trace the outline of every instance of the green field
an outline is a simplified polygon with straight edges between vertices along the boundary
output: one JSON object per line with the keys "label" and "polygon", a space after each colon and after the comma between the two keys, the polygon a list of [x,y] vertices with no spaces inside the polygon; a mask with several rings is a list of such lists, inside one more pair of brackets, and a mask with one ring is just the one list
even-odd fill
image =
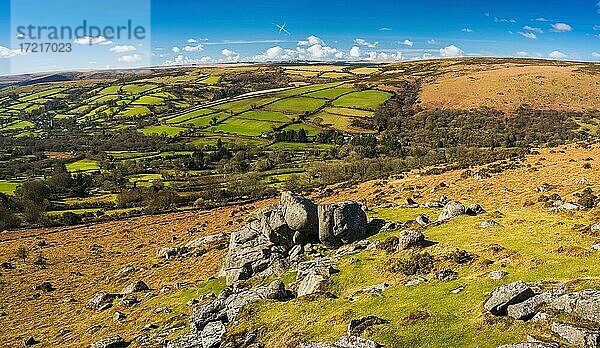
{"label": "green field", "polygon": [[366,90],[364,91],[356,92],[349,94],[343,96],[332,102],[334,106],[337,106],[362,109],[370,110],[374,110],[380,105],[390,98],[392,94],[388,92],[379,91],[375,90]]}
{"label": "green field", "polygon": [[216,132],[220,132],[243,135],[248,136],[259,136],[264,133],[267,133],[273,130],[273,128],[278,127],[284,125],[281,123],[262,121],[250,120],[236,117],[226,120],[225,122],[218,125],[210,128],[210,130]]}
{"label": "green field", "polygon": [[156,105],[165,104],[164,99],[158,97],[152,96],[143,96],[133,102],[132,104],[141,105]]}
{"label": "green field", "polygon": [[284,130],[292,130],[299,131],[300,129],[304,129],[307,133],[307,135],[312,136],[314,136],[322,131],[322,129],[317,127],[306,124],[300,124],[296,123],[285,127]]}
{"label": "green field", "polygon": [[139,117],[147,115],[151,113],[150,109],[146,106],[143,106],[138,105],[125,109],[122,113],[121,111],[120,115],[128,117]]}
{"label": "green field", "polygon": [[18,187],[19,183],[10,181],[0,180],[0,193],[3,193],[9,195],[13,195],[16,188]]}
{"label": "green field", "polygon": [[218,105],[214,107],[216,109],[230,112],[237,113],[249,110],[259,107],[278,99],[274,97],[254,97],[256,98],[251,98],[230,102]]}
{"label": "green field", "polygon": [[330,100],[335,99],[339,97],[344,94],[354,91],[354,89],[352,88],[331,88],[333,89],[328,89],[314,92],[306,94],[306,96],[317,98],[329,99]]}
{"label": "green field", "polygon": [[305,112],[310,112],[314,111],[323,106],[326,102],[325,100],[306,97],[293,97],[280,100],[271,104],[266,107],[266,109],[271,110],[294,114],[301,114]]}
{"label": "green field", "polygon": [[87,159],[83,159],[81,160],[67,164],[66,167],[69,172],[78,172],[95,171],[100,169],[98,161]]}
{"label": "green field", "polygon": [[260,110],[254,110],[245,112],[237,116],[237,117],[251,120],[266,121],[281,122],[286,123],[292,121],[289,117],[280,113]]}
{"label": "green field", "polygon": [[176,124],[181,123],[194,118],[197,117],[206,115],[214,112],[214,110],[208,109],[201,109],[199,110],[191,111],[175,117],[169,118],[166,121],[166,123],[171,124]]}

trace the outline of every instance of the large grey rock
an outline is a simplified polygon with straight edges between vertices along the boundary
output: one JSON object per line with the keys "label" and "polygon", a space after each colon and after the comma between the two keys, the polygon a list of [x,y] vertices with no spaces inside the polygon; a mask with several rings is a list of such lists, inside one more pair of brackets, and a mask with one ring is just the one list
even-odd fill
{"label": "large grey rock", "polygon": [[342,203],[319,205],[318,208],[319,234],[319,239],[326,247],[338,247],[343,244],[347,244],[366,237],[367,217],[360,204],[353,202],[342,202]]}
{"label": "large grey rock", "polygon": [[312,239],[317,237],[318,224],[317,205],[302,196],[295,195],[290,192],[283,192],[279,203],[279,207],[288,226],[293,230],[303,232],[307,239],[305,243]]}
{"label": "large grey rock", "polygon": [[498,222],[495,221],[491,219],[485,219],[487,220],[482,221],[479,227],[486,228],[497,226],[499,225]]}
{"label": "large grey rock", "polygon": [[496,347],[499,348],[558,348],[561,346],[555,343],[535,342],[519,342],[521,343],[507,344]]}
{"label": "large grey rock", "polygon": [[140,280],[130,284],[123,289],[121,293],[124,294],[130,294],[132,293],[145,291],[149,290],[149,289],[148,285],[144,282]]}
{"label": "large grey rock", "polygon": [[424,226],[428,225],[431,221],[430,220],[426,215],[422,214],[420,214],[415,220],[419,225]]}
{"label": "large grey rock", "polygon": [[407,249],[422,246],[425,240],[425,236],[421,232],[412,230],[404,230],[400,232],[398,238],[398,242],[397,251],[401,251]]}
{"label": "large grey rock", "polygon": [[576,303],[574,312],[576,316],[582,319],[598,323],[600,323],[600,291],[592,290],[584,290],[581,294],[579,299]]}
{"label": "large grey rock", "polygon": [[578,347],[587,348],[597,348],[600,344],[600,332],[591,330],[561,322],[553,322],[551,328],[552,332],[553,332],[570,343]]}
{"label": "large grey rock", "polygon": [[87,304],[88,308],[100,311],[105,309],[109,307],[112,303],[119,295],[105,292],[101,292],[95,294],[89,301]]}
{"label": "large grey rock", "polygon": [[466,213],[466,209],[464,205],[460,202],[456,201],[451,201],[447,202],[443,209],[438,218],[438,221],[445,221],[464,214]]}
{"label": "large grey rock", "polygon": [[484,304],[484,308],[495,315],[507,315],[507,306],[522,302],[526,300],[534,295],[533,290],[528,285],[521,281],[515,282],[497,287],[490,293],[490,296]]}
{"label": "large grey rock", "polygon": [[300,284],[299,284],[297,292],[299,297],[317,293],[324,291],[325,285],[327,284],[328,278],[322,275],[317,273],[311,272],[301,280]]}
{"label": "large grey rock", "polygon": [[207,324],[203,329],[201,333],[201,338],[202,348],[218,348],[221,344],[221,337],[226,333],[226,328],[224,324],[220,321],[216,321]]}
{"label": "large grey rock", "polygon": [[478,204],[472,204],[468,206],[465,212],[468,215],[474,216],[487,212]]}
{"label": "large grey rock", "polygon": [[326,343],[320,342],[301,342],[300,347],[303,348],[339,348],[339,347],[333,344]]}
{"label": "large grey rock", "polygon": [[388,323],[388,321],[373,315],[368,315],[370,316],[365,316],[354,319],[349,322],[347,330],[347,335],[353,335],[358,336],[367,328],[371,326],[380,325]]}
{"label": "large grey rock", "polygon": [[91,348],[119,348],[126,347],[126,343],[123,339],[123,338],[117,335],[116,336],[112,336],[104,338],[94,343],[89,346]]}
{"label": "large grey rock", "polygon": [[520,303],[515,304],[507,306],[507,315],[515,319],[522,320],[526,320],[532,318],[536,314],[539,307],[546,304],[551,302],[556,296],[550,292],[544,292],[544,293],[536,295]]}
{"label": "large grey rock", "polygon": [[362,338],[357,336],[348,335],[340,337],[335,343],[335,346],[342,348],[382,348],[383,346],[373,341]]}

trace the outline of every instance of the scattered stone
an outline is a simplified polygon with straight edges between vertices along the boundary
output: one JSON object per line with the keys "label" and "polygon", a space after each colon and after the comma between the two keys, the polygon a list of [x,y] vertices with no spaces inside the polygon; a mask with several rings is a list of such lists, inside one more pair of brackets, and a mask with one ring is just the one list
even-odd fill
{"label": "scattered stone", "polygon": [[220,321],[216,321],[207,324],[203,329],[201,333],[201,340],[203,348],[216,348],[220,346],[222,337],[226,331],[225,325]]}
{"label": "scattered stone", "polygon": [[364,287],[358,290],[357,293],[365,293],[382,294],[385,289],[390,286],[386,283],[381,283],[375,285]]}
{"label": "scattered stone", "polygon": [[537,312],[531,319],[532,322],[544,322],[549,320],[550,319],[550,315],[548,313],[544,312]]}
{"label": "scattered stone", "polygon": [[101,292],[94,295],[90,300],[87,305],[88,308],[93,309],[100,311],[109,308],[114,300],[119,295],[103,292]]}
{"label": "scattered stone", "polygon": [[552,189],[552,185],[548,184],[549,183],[545,183],[539,186],[535,189],[536,192],[541,193],[546,192]]}
{"label": "scattered stone", "polygon": [[457,294],[463,291],[466,288],[463,286],[458,286],[460,287],[450,290],[450,293],[455,294]]}
{"label": "scattered stone", "polygon": [[515,282],[497,287],[492,291],[489,298],[485,303],[483,307],[494,315],[507,315],[507,306],[521,302],[526,300],[534,295],[533,290],[528,285],[521,281]]}
{"label": "scattered stone", "polygon": [[9,315],[5,312],[3,311],[2,311],[0,311],[0,317],[4,317]]}
{"label": "scattered stone", "polygon": [[426,215],[420,214],[421,215],[417,216],[416,221],[419,225],[424,226],[428,225],[431,221],[430,220]]}
{"label": "scattered stone", "polygon": [[466,210],[466,214],[472,216],[478,215],[487,212],[478,204],[472,204],[468,206]]}
{"label": "scattered stone", "polygon": [[298,292],[297,290],[298,297],[304,296],[317,293],[324,291],[325,285],[327,284],[328,278],[321,274],[312,272],[303,278],[298,287]]}
{"label": "scattered stone", "polygon": [[489,278],[495,280],[499,280],[503,278],[503,277],[507,275],[507,272],[506,272],[502,270],[496,270],[489,273]]}
{"label": "scattered stone", "polygon": [[597,244],[593,244],[591,248],[592,250],[596,251],[600,251],[600,243],[595,243]]}
{"label": "scattered stone", "polygon": [[158,314],[164,313],[167,314],[172,312],[172,311],[169,307],[165,306],[161,306],[156,308],[153,310],[153,313]]}
{"label": "scattered stone", "polygon": [[57,337],[61,337],[65,336],[70,333],[71,333],[71,330],[67,329],[62,329],[57,333]]}
{"label": "scattered stone", "polygon": [[229,236],[224,233],[219,233],[221,234],[210,235],[198,238],[191,241],[187,243],[184,247],[190,250],[193,249],[208,249],[209,246],[223,243],[227,242]]}
{"label": "scattered stone", "polygon": [[34,345],[38,343],[40,343],[32,336],[29,337],[23,341],[23,346],[26,347]]}
{"label": "scattered stone", "polygon": [[425,236],[421,232],[412,230],[402,230],[398,238],[398,242],[397,251],[401,251],[409,248],[418,247],[422,246],[425,240]]}
{"label": "scattered stone", "polygon": [[408,287],[415,286],[421,283],[426,282],[428,280],[422,277],[416,277],[406,282],[404,285]]}
{"label": "scattered stone", "polygon": [[596,223],[590,226],[590,230],[593,232],[600,232],[600,223]]}
{"label": "scattered stone", "polygon": [[383,348],[383,346],[373,341],[361,338],[362,337],[347,335],[349,336],[342,336],[335,342],[335,346],[342,348]]}
{"label": "scattered stone", "polygon": [[155,329],[159,327],[158,326],[154,324],[150,323],[148,324],[147,324],[141,329],[144,331],[150,331]]}
{"label": "scattered stone", "polygon": [[351,320],[348,326],[347,330],[347,334],[350,336],[354,335],[358,336],[367,328],[371,326],[386,324],[389,322],[383,319],[376,316],[370,315],[369,316],[365,316],[355,319]]}
{"label": "scattered stone", "polygon": [[136,270],[136,268],[130,265],[129,265],[120,269],[118,273],[117,272],[117,277],[122,278],[120,277],[125,277],[129,276],[135,272]]}
{"label": "scattered stone", "polygon": [[555,296],[555,295],[550,292],[546,292],[541,294],[533,296],[522,302],[515,304],[509,305],[507,308],[507,312],[508,316],[518,320],[526,320],[530,319],[537,313],[537,309],[541,306],[551,302]]}
{"label": "scattered stone", "polygon": [[132,283],[123,289],[121,293],[124,294],[128,294],[150,290],[146,283],[140,280],[133,283]]}
{"label": "scattered stone", "polygon": [[49,292],[54,291],[55,289],[52,285],[51,283],[46,281],[39,285],[36,285],[33,289],[37,291],[44,290],[42,291]]}
{"label": "scattered stone", "polygon": [[422,206],[425,208],[432,208],[436,209],[439,208],[443,208],[444,206],[444,204],[442,202],[438,201],[431,201],[424,203]]}
{"label": "scattered stone", "polygon": [[90,345],[89,348],[121,348],[126,347],[126,342],[121,337],[117,335],[118,336],[113,336],[104,338]]}
{"label": "scattered stone", "polygon": [[0,265],[1,268],[6,270],[10,270],[15,269],[15,266],[9,262],[2,262]]}
{"label": "scattered stone", "polygon": [[464,205],[461,203],[457,201],[449,201],[445,206],[437,220],[440,221],[445,221],[453,218],[457,216],[462,215],[466,213],[466,209]]}
{"label": "scattered stone", "polygon": [[125,295],[119,302],[119,306],[128,307],[134,306],[135,305],[140,302],[136,295],[132,294],[127,294],[129,295]]}
{"label": "scattered stone", "polygon": [[561,322],[553,322],[551,328],[552,332],[553,332],[570,343],[576,346],[584,348],[596,348],[600,343],[600,332],[587,329],[568,324]]}
{"label": "scattered stone", "polygon": [[189,300],[186,304],[187,306],[192,307],[196,304],[200,302],[197,299],[193,298]]}
{"label": "scattered stone", "polygon": [[588,185],[589,183],[589,181],[585,178],[582,178],[578,179],[577,183],[580,185]]}
{"label": "scattered stone", "polygon": [[103,325],[94,325],[85,330],[87,331],[86,332],[90,334],[94,334],[103,328]]}
{"label": "scattered stone", "polygon": [[557,206],[550,208],[551,211],[569,211],[580,210],[584,208],[580,205],[575,203],[569,202],[563,202],[563,203]]}
{"label": "scattered stone", "polygon": [[487,219],[483,221],[482,221],[479,227],[486,228],[497,226],[499,225],[499,223],[491,219]]}
{"label": "scattered stone", "polygon": [[409,197],[408,196],[405,200],[405,201],[401,206],[401,207],[406,208],[418,208],[419,206],[419,204],[411,198]]}
{"label": "scattered stone", "polygon": [[450,269],[445,268],[438,271],[435,275],[438,280],[443,281],[448,281],[453,280],[457,278],[458,273]]}
{"label": "scattered stone", "polygon": [[167,247],[165,248],[161,248],[157,250],[156,256],[160,258],[164,258],[167,259],[172,258],[180,254],[180,249],[176,247]]}
{"label": "scattered stone", "polygon": [[597,323],[600,323],[600,291],[594,290],[584,290],[581,294],[579,299],[576,303],[574,312],[576,316],[582,319],[590,321]]}
{"label": "scattered stone", "polygon": [[558,348],[561,346],[553,343],[535,342],[522,342],[520,343],[508,344],[499,346],[496,348]]}
{"label": "scattered stone", "polygon": [[124,320],[126,317],[127,316],[123,313],[119,311],[116,311],[113,316],[113,319],[117,321]]}

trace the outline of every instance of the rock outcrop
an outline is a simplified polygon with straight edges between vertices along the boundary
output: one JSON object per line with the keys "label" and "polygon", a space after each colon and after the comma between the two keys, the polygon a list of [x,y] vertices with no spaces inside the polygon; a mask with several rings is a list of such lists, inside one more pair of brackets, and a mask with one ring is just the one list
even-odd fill
{"label": "rock outcrop", "polygon": [[491,292],[490,296],[484,305],[484,308],[495,315],[506,315],[508,306],[525,301],[534,295],[534,293],[530,286],[521,281],[516,282],[500,286],[496,288]]}
{"label": "rock outcrop", "polygon": [[578,347],[587,348],[595,348],[600,346],[600,331],[595,331],[561,322],[553,322],[551,328],[552,332],[553,332],[573,345]]}
{"label": "rock outcrop", "polygon": [[227,284],[231,285],[240,280],[245,280],[256,275],[267,276],[280,274],[299,261],[302,247],[310,243],[319,242],[328,247],[338,247],[365,238],[367,234],[367,217],[360,204],[353,202],[346,202],[323,205],[317,205],[305,198],[285,191],[278,204],[267,207],[257,213],[245,226],[231,234],[228,253],[225,259],[222,272],[226,277]]}
{"label": "rock outcrop", "polygon": [[440,221],[445,221],[464,214],[466,213],[466,209],[464,205],[460,202],[456,201],[450,201],[445,204],[445,205],[437,220]]}

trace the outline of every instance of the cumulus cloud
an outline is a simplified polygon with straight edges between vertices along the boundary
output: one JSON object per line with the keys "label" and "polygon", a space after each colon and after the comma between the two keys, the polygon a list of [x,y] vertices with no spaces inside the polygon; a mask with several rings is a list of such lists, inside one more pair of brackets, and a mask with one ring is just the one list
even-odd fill
{"label": "cumulus cloud", "polygon": [[429,53],[424,53],[422,57],[422,59],[429,59],[433,58],[433,55]]}
{"label": "cumulus cloud", "polygon": [[549,20],[543,17],[539,17],[532,20],[535,20],[533,21],[544,22],[548,22]]}
{"label": "cumulus cloud", "polygon": [[25,53],[18,49],[10,49],[4,46],[0,46],[0,59],[12,58],[18,55],[24,54]]}
{"label": "cumulus cloud", "polygon": [[598,9],[597,10],[597,11],[600,15],[600,0],[596,5]]}
{"label": "cumulus cloud", "polygon": [[534,32],[541,34],[545,33],[544,32],[543,29],[537,27],[533,27],[528,25],[526,25],[522,28],[527,31]]}
{"label": "cumulus cloud", "polygon": [[260,55],[253,57],[253,60],[264,61],[278,61],[289,60],[294,59],[298,57],[298,53],[294,50],[289,49],[285,49],[280,46],[275,46],[268,49]]}
{"label": "cumulus cloud", "polygon": [[109,51],[117,53],[123,53],[133,51],[137,50],[136,49],[134,46],[130,45],[115,45],[109,49]]}
{"label": "cumulus cloud", "polygon": [[514,19],[510,19],[494,17],[494,22],[499,23],[516,23],[516,20]]}
{"label": "cumulus cloud", "polygon": [[557,59],[562,59],[567,58],[567,55],[557,50],[555,50],[548,54],[549,59],[550,58]]}
{"label": "cumulus cloud", "polygon": [[437,43],[435,39],[431,39],[427,41],[428,44],[433,45]]}
{"label": "cumulus cloud", "polygon": [[350,49],[349,54],[349,56],[352,58],[360,58],[361,56],[361,51],[359,47],[358,46],[354,46]]}
{"label": "cumulus cloud", "polygon": [[600,59],[600,53],[594,52],[592,53],[592,57],[596,59]]}
{"label": "cumulus cloud", "polygon": [[197,43],[197,40],[193,38],[190,38],[186,40],[188,44],[189,43]]}
{"label": "cumulus cloud", "polygon": [[463,32],[470,33],[474,32],[474,30],[470,28],[463,28],[461,31]]}
{"label": "cumulus cloud", "polygon": [[129,63],[136,62],[142,60],[142,57],[138,54],[133,54],[131,55],[125,55],[118,58],[119,61]]}
{"label": "cumulus cloud", "polygon": [[298,44],[300,46],[306,46],[319,45],[323,45],[325,44],[323,40],[316,36],[312,35],[305,40],[299,41]]}
{"label": "cumulus cloud", "polygon": [[569,32],[573,30],[573,29],[569,24],[563,23],[556,23],[552,25],[552,31],[557,32]]}
{"label": "cumulus cloud", "polygon": [[449,45],[439,50],[441,56],[444,57],[449,58],[460,57],[464,56],[464,51],[454,45]]}
{"label": "cumulus cloud", "polygon": [[373,51],[367,53],[367,59],[371,61],[398,61],[402,60],[402,52],[391,53],[381,52],[377,52]]}
{"label": "cumulus cloud", "polygon": [[204,50],[202,49],[204,49],[202,44],[197,44],[199,45],[191,46],[188,45],[183,48],[184,51],[189,52],[199,52]]}
{"label": "cumulus cloud", "polygon": [[178,47],[175,46],[171,48],[172,52],[177,53],[178,53],[182,50]]}
{"label": "cumulus cloud", "polygon": [[75,45],[76,44],[83,45],[96,45],[94,44],[103,45],[108,45],[112,44],[112,41],[106,39],[105,37],[101,36],[89,37],[91,36],[83,36],[85,37],[80,37],[74,40]]}
{"label": "cumulus cloud", "polygon": [[515,52],[513,55],[513,56],[518,57],[528,57],[531,55],[527,52],[523,51],[518,51],[520,52]]}
{"label": "cumulus cloud", "polygon": [[407,39],[403,41],[402,44],[408,46],[412,47],[414,44],[411,40]]}
{"label": "cumulus cloud", "polygon": [[600,31],[600,25],[594,25],[593,28],[593,30],[598,31]]}
{"label": "cumulus cloud", "polygon": [[240,57],[240,56],[237,52],[227,49],[223,49],[221,52],[223,56],[225,56],[227,61],[230,62],[235,62],[239,61]]}
{"label": "cumulus cloud", "polygon": [[298,52],[301,58],[307,59],[328,60],[336,58],[339,59],[343,58],[343,52],[340,51],[334,48],[329,46],[325,46],[318,44],[317,45],[313,45],[305,49],[301,48],[298,49]]}
{"label": "cumulus cloud", "polygon": [[535,33],[529,32],[519,32],[519,34],[529,39],[533,39],[533,40],[537,39],[537,35]]}
{"label": "cumulus cloud", "polygon": [[172,60],[167,60],[162,64],[167,65],[182,65],[199,64],[203,64],[215,62],[213,58],[208,56],[204,56],[200,58],[190,58],[181,54],[177,56]]}
{"label": "cumulus cloud", "polygon": [[378,42],[369,42],[361,38],[356,38],[353,42],[360,46],[363,46],[371,48],[375,48],[378,44]]}

